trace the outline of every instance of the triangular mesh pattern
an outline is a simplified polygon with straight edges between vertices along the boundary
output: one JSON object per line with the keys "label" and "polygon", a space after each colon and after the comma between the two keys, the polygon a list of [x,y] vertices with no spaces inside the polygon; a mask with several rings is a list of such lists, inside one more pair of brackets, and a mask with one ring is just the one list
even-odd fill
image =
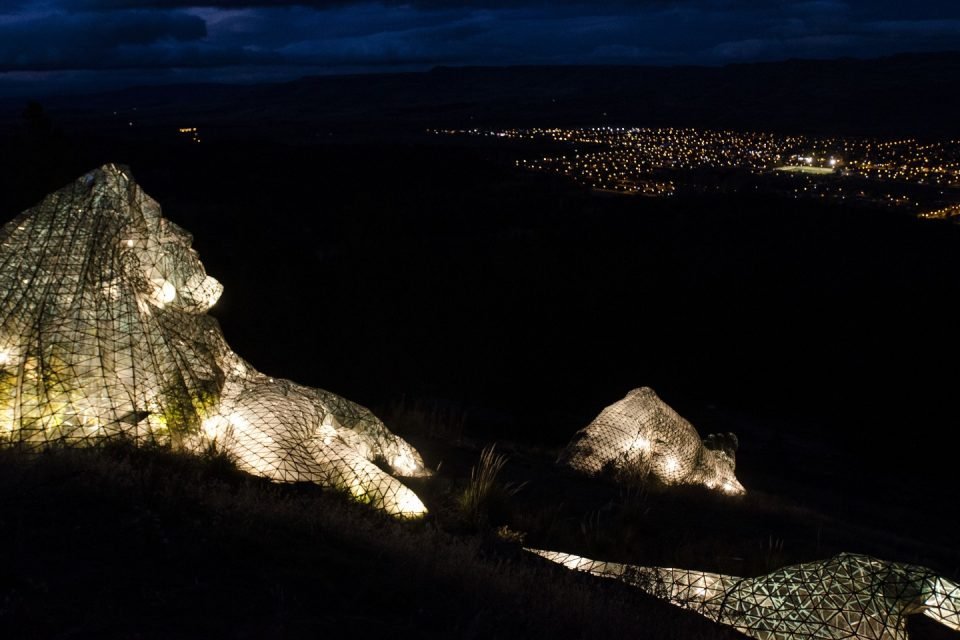
{"label": "triangular mesh pattern", "polygon": [[390,432],[370,411],[331,393],[269,378],[253,369],[229,348],[215,319],[205,314],[222,292],[221,284],[207,275],[191,245],[192,236],[162,217],[159,205],[142,191],[122,168],[108,164],[54,193],[3,227],[0,241],[0,442],[33,449],[53,444],[85,445],[120,436],[198,451],[214,444],[232,454],[241,468],[276,481],[307,481],[348,490],[353,496],[400,516],[418,516],[426,511],[420,499],[404,485],[372,463],[380,460],[401,476],[427,475],[417,450]]}
{"label": "triangular mesh pattern", "polygon": [[571,569],[620,580],[681,607],[689,609],[759,640],[907,640],[906,616],[922,613],[960,632],[960,586],[923,567],[880,560],[863,555],[843,553],[826,560],[789,566],[760,577],[748,578],[668,568],[655,568],[596,561],[566,553],[528,549],[534,553]]}

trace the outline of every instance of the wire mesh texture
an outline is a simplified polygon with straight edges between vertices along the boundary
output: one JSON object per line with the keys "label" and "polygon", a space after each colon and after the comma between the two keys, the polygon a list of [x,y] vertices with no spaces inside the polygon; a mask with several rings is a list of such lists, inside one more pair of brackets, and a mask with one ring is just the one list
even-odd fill
{"label": "wire mesh texture", "polygon": [[559,456],[558,464],[587,475],[611,474],[617,477],[632,476],[655,481],[668,486],[687,484],[698,485],[733,495],[745,494],[745,489],[735,476],[735,457],[738,441],[734,434],[713,434],[703,441],[695,428],[658,397],[648,386],[631,391],[621,400],[607,407],[588,425],[577,433]]}
{"label": "wire mesh texture", "polygon": [[427,511],[415,493],[373,462],[381,462],[397,475],[409,477],[430,475],[416,449],[390,431],[372,412],[337,395],[261,374],[230,349],[216,320],[206,313],[222,293],[222,285],[206,273],[187,232],[163,217],[158,203],[143,192],[123,167],[107,164],[54,193],[4,226],[0,237],[0,442],[35,450],[54,444],[84,446],[120,436],[195,451],[217,448],[230,454],[242,469],[278,482],[311,482],[348,491],[356,499],[400,517],[418,517]]}
{"label": "wire mesh texture", "polygon": [[570,569],[619,580],[683,608],[688,609],[759,640],[907,640],[906,617],[921,613],[960,632],[960,586],[924,567],[885,561],[863,555],[842,553],[826,560],[788,566],[760,577],[748,578],[679,569],[647,567],[597,561],[566,553],[529,549],[527,550]]}

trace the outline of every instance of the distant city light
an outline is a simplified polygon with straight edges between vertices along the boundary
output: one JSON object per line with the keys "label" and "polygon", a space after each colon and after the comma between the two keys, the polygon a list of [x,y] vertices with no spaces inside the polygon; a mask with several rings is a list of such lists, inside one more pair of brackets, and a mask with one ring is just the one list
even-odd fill
{"label": "distant city light", "polygon": [[[839,201],[858,200],[884,206],[931,208],[934,212],[960,201],[960,141],[924,142],[913,139],[886,141],[867,138],[821,137],[753,132],[716,131],[685,128],[594,127],[590,128],[539,128],[492,130],[433,130],[434,134],[481,136],[550,143],[558,147],[558,154],[516,160],[517,168],[558,174],[599,192],[669,198],[685,188],[697,191],[725,189],[724,180],[733,170],[754,178],[754,189],[760,185],[793,198],[810,197]],[[934,202],[920,205],[918,199],[908,195],[911,184],[942,189],[939,194],[926,197]],[[761,182],[773,172],[801,183],[797,186]],[[844,189],[852,179],[869,181],[858,189]],[[825,183],[827,175],[836,179]]]}

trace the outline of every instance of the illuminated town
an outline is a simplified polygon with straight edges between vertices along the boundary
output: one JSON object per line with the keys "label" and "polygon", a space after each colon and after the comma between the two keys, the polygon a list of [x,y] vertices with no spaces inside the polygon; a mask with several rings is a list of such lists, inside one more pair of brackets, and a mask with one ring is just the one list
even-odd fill
{"label": "illuminated town", "polygon": [[792,135],[757,132],[714,131],[685,128],[545,128],[490,130],[437,130],[435,134],[483,137],[540,144],[551,150],[547,155],[517,160],[516,165],[523,169],[561,174],[595,191],[669,198],[681,191],[700,192],[739,190],[770,191],[797,198],[860,202],[902,208],[926,219],[945,219],[960,216],[960,141],[924,142],[913,139],[890,140]]}

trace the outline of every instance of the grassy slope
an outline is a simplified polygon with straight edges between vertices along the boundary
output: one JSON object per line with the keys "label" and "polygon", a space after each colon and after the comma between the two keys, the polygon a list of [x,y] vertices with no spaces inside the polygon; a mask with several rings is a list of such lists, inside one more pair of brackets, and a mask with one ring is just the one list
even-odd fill
{"label": "grassy slope", "polygon": [[276,486],[239,474],[221,460],[196,460],[160,451],[139,451],[121,446],[104,450],[53,451],[34,457],[12,451],[0,452],[0,537],[3,541],[0,580],[0,637],[124,638],[225,637],[249,638],[338,636],[455,637],[713,638],[728,635],[703,621],[614,584],[601,584],[531,560],[514,546],[477,534],[452,535],[433,523],[399,524],[313,487]]}
{"label": "grassy slope", "polygon": [[[495,533],[500,524],[522,533],[526,544],[636,563],[668,565],[754,575],[794,562],[825,557],[841,550],[861,551],[887,558],[926,563],[948,573],[960,554],[931,540],[887,533],[853,518],[823,512],[757,491],[741,501],[690,490],[659,492],[578,479],[557,472],[550,463],[551,452],[500,445],[511,452],[499,482],[526,482],[515,496],[487,503],[484,523],[467,522],[456,505],[478,451],[469,444],[420,439],[431,465],[443,458],[440,475],[417,486],[434,513],[425,523],[398,523],[315,487],[273,485],[237,472],[222,458],[196,459],[157,450],[145,451],[119,445],[102,450],[53,451],[38,455],[0,451],[0,535],[4,541],[0,593],[0,637],[228,637],[249,638],[386,635],[404,637],[716,638],[735,634],[617,584],[571,573],[523,554],[516,538],[508,542]],[[918,639],[957,637],[922,618],[912,623],[911,634]]]}

